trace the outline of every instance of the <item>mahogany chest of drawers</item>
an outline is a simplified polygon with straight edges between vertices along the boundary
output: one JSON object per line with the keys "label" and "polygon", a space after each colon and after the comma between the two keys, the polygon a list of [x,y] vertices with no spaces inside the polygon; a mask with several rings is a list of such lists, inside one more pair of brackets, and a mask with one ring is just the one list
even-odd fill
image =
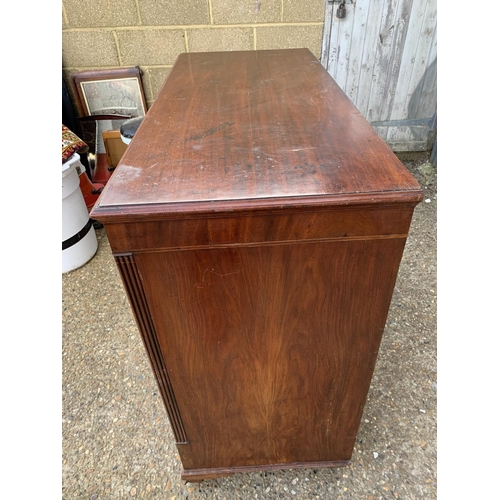
{"label": "mahogany chest of drawers", "polygon": [[181,54],[90,216],[104,225],[169,417],[183,466],[182,479],[194,481],[240,471],[345,465],[350,459],[368,391],[414,207],[423,199],[420,186],[384,143],[307,48],[286,50]]}

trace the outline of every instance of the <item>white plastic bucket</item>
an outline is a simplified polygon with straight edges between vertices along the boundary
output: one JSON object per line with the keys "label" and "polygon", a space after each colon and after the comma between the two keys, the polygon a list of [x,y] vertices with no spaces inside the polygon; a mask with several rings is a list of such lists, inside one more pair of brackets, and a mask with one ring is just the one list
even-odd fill
{"label": "white plastic bucket", "polygon": [[98,245],[96,235],[80,187],[79,174],[84,168],[80,161],[80,157],[76,152],[67,162],[62,165],[62,270],[63,274],[83,266],[95,255]]}

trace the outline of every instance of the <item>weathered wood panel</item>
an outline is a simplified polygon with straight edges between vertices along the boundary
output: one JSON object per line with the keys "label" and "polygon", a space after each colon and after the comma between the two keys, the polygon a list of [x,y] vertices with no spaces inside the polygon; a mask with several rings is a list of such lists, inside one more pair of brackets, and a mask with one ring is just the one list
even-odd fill
{"label": "weathered wood panel", "polygon": [[425,150],[430,148],[436,121],[435,116],[437,106],[436,97],[437,33],[437,0],[358,0],[346,2],[346,17],[342,19],[335,17],[339,3],[326,3],[322,63],[363,115],[372,124],[379,135],[394,151],[415,150]]}

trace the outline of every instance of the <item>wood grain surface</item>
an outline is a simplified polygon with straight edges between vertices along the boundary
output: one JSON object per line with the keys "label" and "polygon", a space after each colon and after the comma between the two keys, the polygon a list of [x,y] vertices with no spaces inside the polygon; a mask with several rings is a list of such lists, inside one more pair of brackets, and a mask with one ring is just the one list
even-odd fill
{"label": "wood grain surface", "polygon": [[181,55],[91,214],[104,224],[176,437],[186,480],[193,481],[237,472],[296,467],[341,466],[350,459],[378,352],[396,277],[415,205],[423,198],[419,185],[378,136],[307,49]]}
{"label": "wood grain surface", "polygon": [[248,466],[297,462],[346,461],[350,458],[375,363],[405,239],[382,240],[318,243],[300,243],[240,248],[143,253],[135,256],[140,275],[145,276],[144,290],[186,431],[188,444],[178,445],[184,469],[193,469]]}
{"label": "wood grain surface", "polygon": [[147,114],[113,175],[113,182],[106,186],[95,210],[94,217],[105,216],[107,207],[126,207],[132,211],[141,206],[160,203],[163,211],[175,211],[179,204],[230,202],[236,207],[256,205],[250,201],[275,199],[292,201],[307,197],[331,199],[346,197],[353,201],[362,195],[399,192],[409,192],[415,202],[420,194],[418,184],[367,122],[308,49],[181,54],[154,104]]}
{"label": "wood grain surface", "polygon": [[273,212],[240,214],[236,217],[227,215],[217,217],[210,215],[193,218],[165,220],[144,220],[130,221],[124,224],[111,223],[105,227],[114,253],[154,251],[165,249],[250,245],[263,245],[272,243],[302,241],[317,241],[406,237],[413,212],[413,206],[401,204],[394,204],[388,206],[340,207],[335,210],[300,209],[288,210],[283,209]]}

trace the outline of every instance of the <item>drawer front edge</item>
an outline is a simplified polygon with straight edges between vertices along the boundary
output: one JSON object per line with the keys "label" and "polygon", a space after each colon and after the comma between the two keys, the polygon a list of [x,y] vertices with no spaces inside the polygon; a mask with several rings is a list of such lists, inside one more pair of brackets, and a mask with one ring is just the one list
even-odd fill
{"label": "drawer front edge", "polygon": [[107,234],[114,253],[127,252],[156,251],[172,249],[212,247],[237,245],[244,246],[291,243],[301,241],[321,241],[355,239],[406,238],[413,213],[413,206],[403,205],[382,207],[348,207],[325,211],[308,211],[262,214],[247,214],[243,215],[164,220],[134,221],[105,224]]}

